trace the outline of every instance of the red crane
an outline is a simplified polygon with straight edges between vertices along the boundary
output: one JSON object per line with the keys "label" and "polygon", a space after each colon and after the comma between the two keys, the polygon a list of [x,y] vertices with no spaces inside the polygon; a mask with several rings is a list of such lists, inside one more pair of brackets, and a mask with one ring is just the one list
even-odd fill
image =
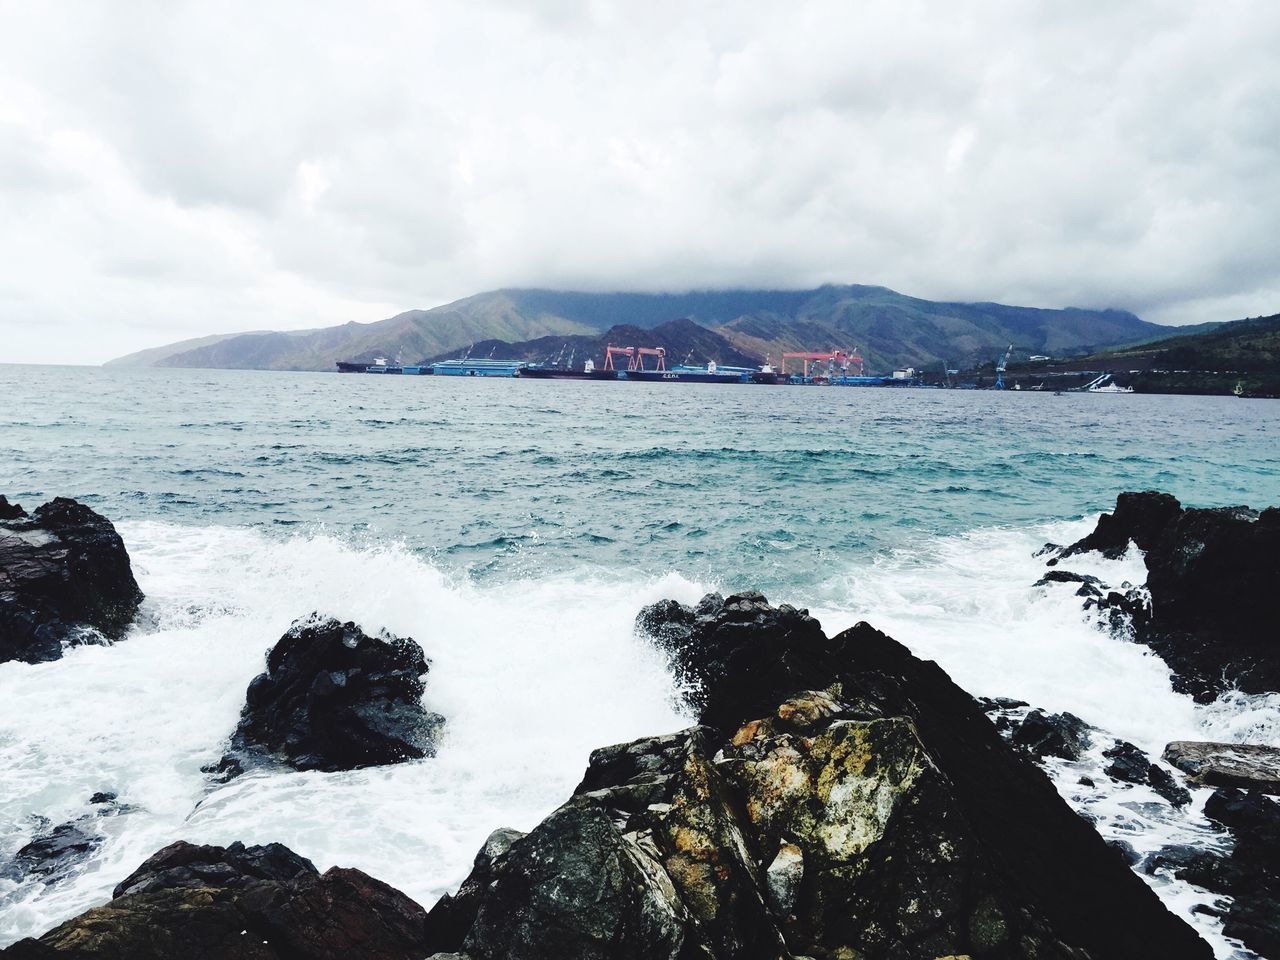
{"label": "red crane", "polygon": [[603,370],[615,370],[613,359],[614,355],[629,357],[629,362],[628,370],[632,368],[630,364],[634,362],[633,356],[634,348],[630,347],[615,347],[609,344],[606,348],[605,360]]}
{"label": "red crane", "polygon": [[807,379],[809,375],[809,364],[825,362],[833,367],[839,366],[841,370],[847,374],[850,363],[856,363],[858,367],[858,375],[862,375],[863,359],[855,350],[851,353],[847,353],[841,350],[835,350],[824,352],[784,352],[781,369],[782,376],[786,376],[786,360],[791,359],[799,359],[803,361],[803,375]]}
{"label": "red crane", "polygon": [[661,347],[652,348],[636,347],[634,351],[628,370],[644,370],[644,356],[654,356],[656,360],[655,370],[665,370],[665,349]]}

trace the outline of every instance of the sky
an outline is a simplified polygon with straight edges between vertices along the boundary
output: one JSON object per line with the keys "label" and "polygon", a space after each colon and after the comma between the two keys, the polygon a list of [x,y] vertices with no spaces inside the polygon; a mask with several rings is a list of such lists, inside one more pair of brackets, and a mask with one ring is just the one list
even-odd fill
{"label": "sky", "polygon": [[987,300],[1038,306],[1119,307],[1170,325],[1280,312],[1280,4],[1265,2],[893,2],[385,3],[0,2],[0,362],[99,362],[135,350],[204,334],[369,321],[500,287],[654,291],[868,282],[930,299]]}

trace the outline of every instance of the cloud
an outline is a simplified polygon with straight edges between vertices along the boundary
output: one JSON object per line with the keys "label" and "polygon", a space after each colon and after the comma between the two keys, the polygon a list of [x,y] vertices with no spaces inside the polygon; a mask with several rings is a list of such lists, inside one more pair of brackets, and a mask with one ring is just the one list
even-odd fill
{"label": "cloud", "polygon": [[562,1],[539,4],[304,3],[0,5],[0,359],[94,361],[168,340],[236,329],[297,328],[379,317],[505,285],[647,290],[853,282],[881,283],[922,297],[1128,308],[1158,322],[1217,320],[1280,310],[1280,261],[1272,254],[1280,207],[1280,69],[1272,54],[1280,37],[1280,8],[1237,0],[1211,5],[868,2],[624,4]]}

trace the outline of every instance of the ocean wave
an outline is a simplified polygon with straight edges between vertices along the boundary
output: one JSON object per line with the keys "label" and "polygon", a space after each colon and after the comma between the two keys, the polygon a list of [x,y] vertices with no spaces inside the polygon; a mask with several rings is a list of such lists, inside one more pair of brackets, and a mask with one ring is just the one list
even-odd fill
{"label": "ocean wave", "polygon": [[[281,841],[318,864],[362,867],[428,905],[461,880],[484,837],[497,826],[530,827],[570,794],[595,746],[678,729],[690,720],[662,657],[632,632],[633,617],[643,604],[666,596],[693,603],[708,589],[748,589],[787,553],[804,554],[822,574],[769,598],[810,608],[830,634],[865,619],[941,666],[975,696],[1013,696],[1048,710],[1073,712],[1099,728],[1098,750],[1113,738],[1126,739],[1157,757],[1168,740],[1222,738],[1263,742],[1280,732],[1280,698],[1231,695],[1204,707],[1171,690],[1168,668],[1148,650],[1098,628],[1069,589],[1033,586],[1045,568],[1032,554],[1045,541],[1070,542],[1092,528],[1094,517],[1072,522],[982,529],[958,536],[922,535],[871,556],[813,540],[813,525],[772,524],[743,538],[739,547],[753,556],[735,574],[715,573],[714,556],[690,548],[683,572],[648,576],[634,567],[590,564],[556,574],[525,566],[479,582],[375,531],[341,537],[315,523],[289,532],[144,522],[120,524],[147,599],[142,626],[114,647],[80,648],[54,664],[0,666],[0,819],[0,853],[11,852],[35,832],[37,815],[57,823],[81,815],[92,792],[115,789],[134,812],[111,819],[104,842],[83,872],[60,884],[0,887],[0,942],[34,933],[107,898],[112,886],[157,848],[178,838],[213,843]],[[425,702],[449,720],[438,757],[420,762],[333,774],[278,771],[213,787],[199,769],[219,755],[266,650],[294,619],[314,610],[418,639],[432,661]],[[1220,843],[1223,837],[1200,816],[1204,791],[1184,814],[1145,806],[1142,793],[1095,776],[1099,790],[1083,791],[1076,782],[1096,759],[1050,769],[1063,798],[1095,819],[1102,833],[1148,851],[1170,842]],[[1224,958],[1231,954],[1214,921],[1189,910],[1200,893],[1163,875],[1150,880],[1167,903],[1206,933]],[[496,532],[455,548],[464,556],[520,554],[548,540],[533,527],[521,533]],[[1119,560],[1074,558],[1072,567],[1116,583],[1146,579],[1141,554],[1134,551]],[[655,519],[645,524],[647,536],[706,537],[705,528]],[[612,540],[601,531],[552,529],[557,549]],[[486,518],[475,518],[474,531],[495,528]]]}

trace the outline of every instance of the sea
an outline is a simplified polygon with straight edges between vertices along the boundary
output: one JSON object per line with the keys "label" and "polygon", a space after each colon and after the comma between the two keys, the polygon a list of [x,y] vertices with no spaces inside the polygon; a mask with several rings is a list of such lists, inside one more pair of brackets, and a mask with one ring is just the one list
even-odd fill
{"label": "sea", "polygon": [[[1062,796],[1105,834],[1143,856],[1171,842],[1223,848],[1229,841],[1202,816],[1206,789],[1177,813],[1147,789],[1114,783],[1101,774],[1101,749],[1122,738],[1156,756],[1176,738],[1280,743],[1280,696],[1227,695],[1205,706],[1173,691],[1167,667],[1144,648],[1100,626],[1066,584],[1034,586],[1046,569],[1038,548],[1083,537],[1122,490],[1164,489],[1189,505],[1280,504],[1280,401],[1201,397],[825,387],[740,386],[0,365],[0,492],[30,509],[53,496],[74,496],[113,520],[124,539],[146,599],[138,624],[117,644],[74,648],[53,664],[0,664],[0,868],[31,838],[92,813],[91,794],[117,792],[123,813],[95,819],[102,844],[66,878],[0,878],[0,945],[40,933],[98,903],[154,850],[174,841],[284,843],[319,866],[357,866],[429,905],[464,879],[484,838],[497,827],[531,828],[571,794],[594,747],[679,729],[692,722],[678,679],[633,624],[642,605],[667,597],[693,603],[706,592],[752,589],[811,611],[830,634],[864,619],[940,665],[969,692],[1077,714],[1099,729],[1088,757],[1048,768]],[[449,721],[436,758],[341,773],[261,771],[218,786],[200,768],[218,759],[266,652],[294,620],[317,612],[418,640],[432,662],[424,701]],[[1250,956],[1198,908],[1217,898],[1169,876],[1135,868],[1173,910],[1198,928],[1222,958]],[[1140,585],[1146,574],[1137,549],[1120,560],[1072,559],[1070,569]]]}

